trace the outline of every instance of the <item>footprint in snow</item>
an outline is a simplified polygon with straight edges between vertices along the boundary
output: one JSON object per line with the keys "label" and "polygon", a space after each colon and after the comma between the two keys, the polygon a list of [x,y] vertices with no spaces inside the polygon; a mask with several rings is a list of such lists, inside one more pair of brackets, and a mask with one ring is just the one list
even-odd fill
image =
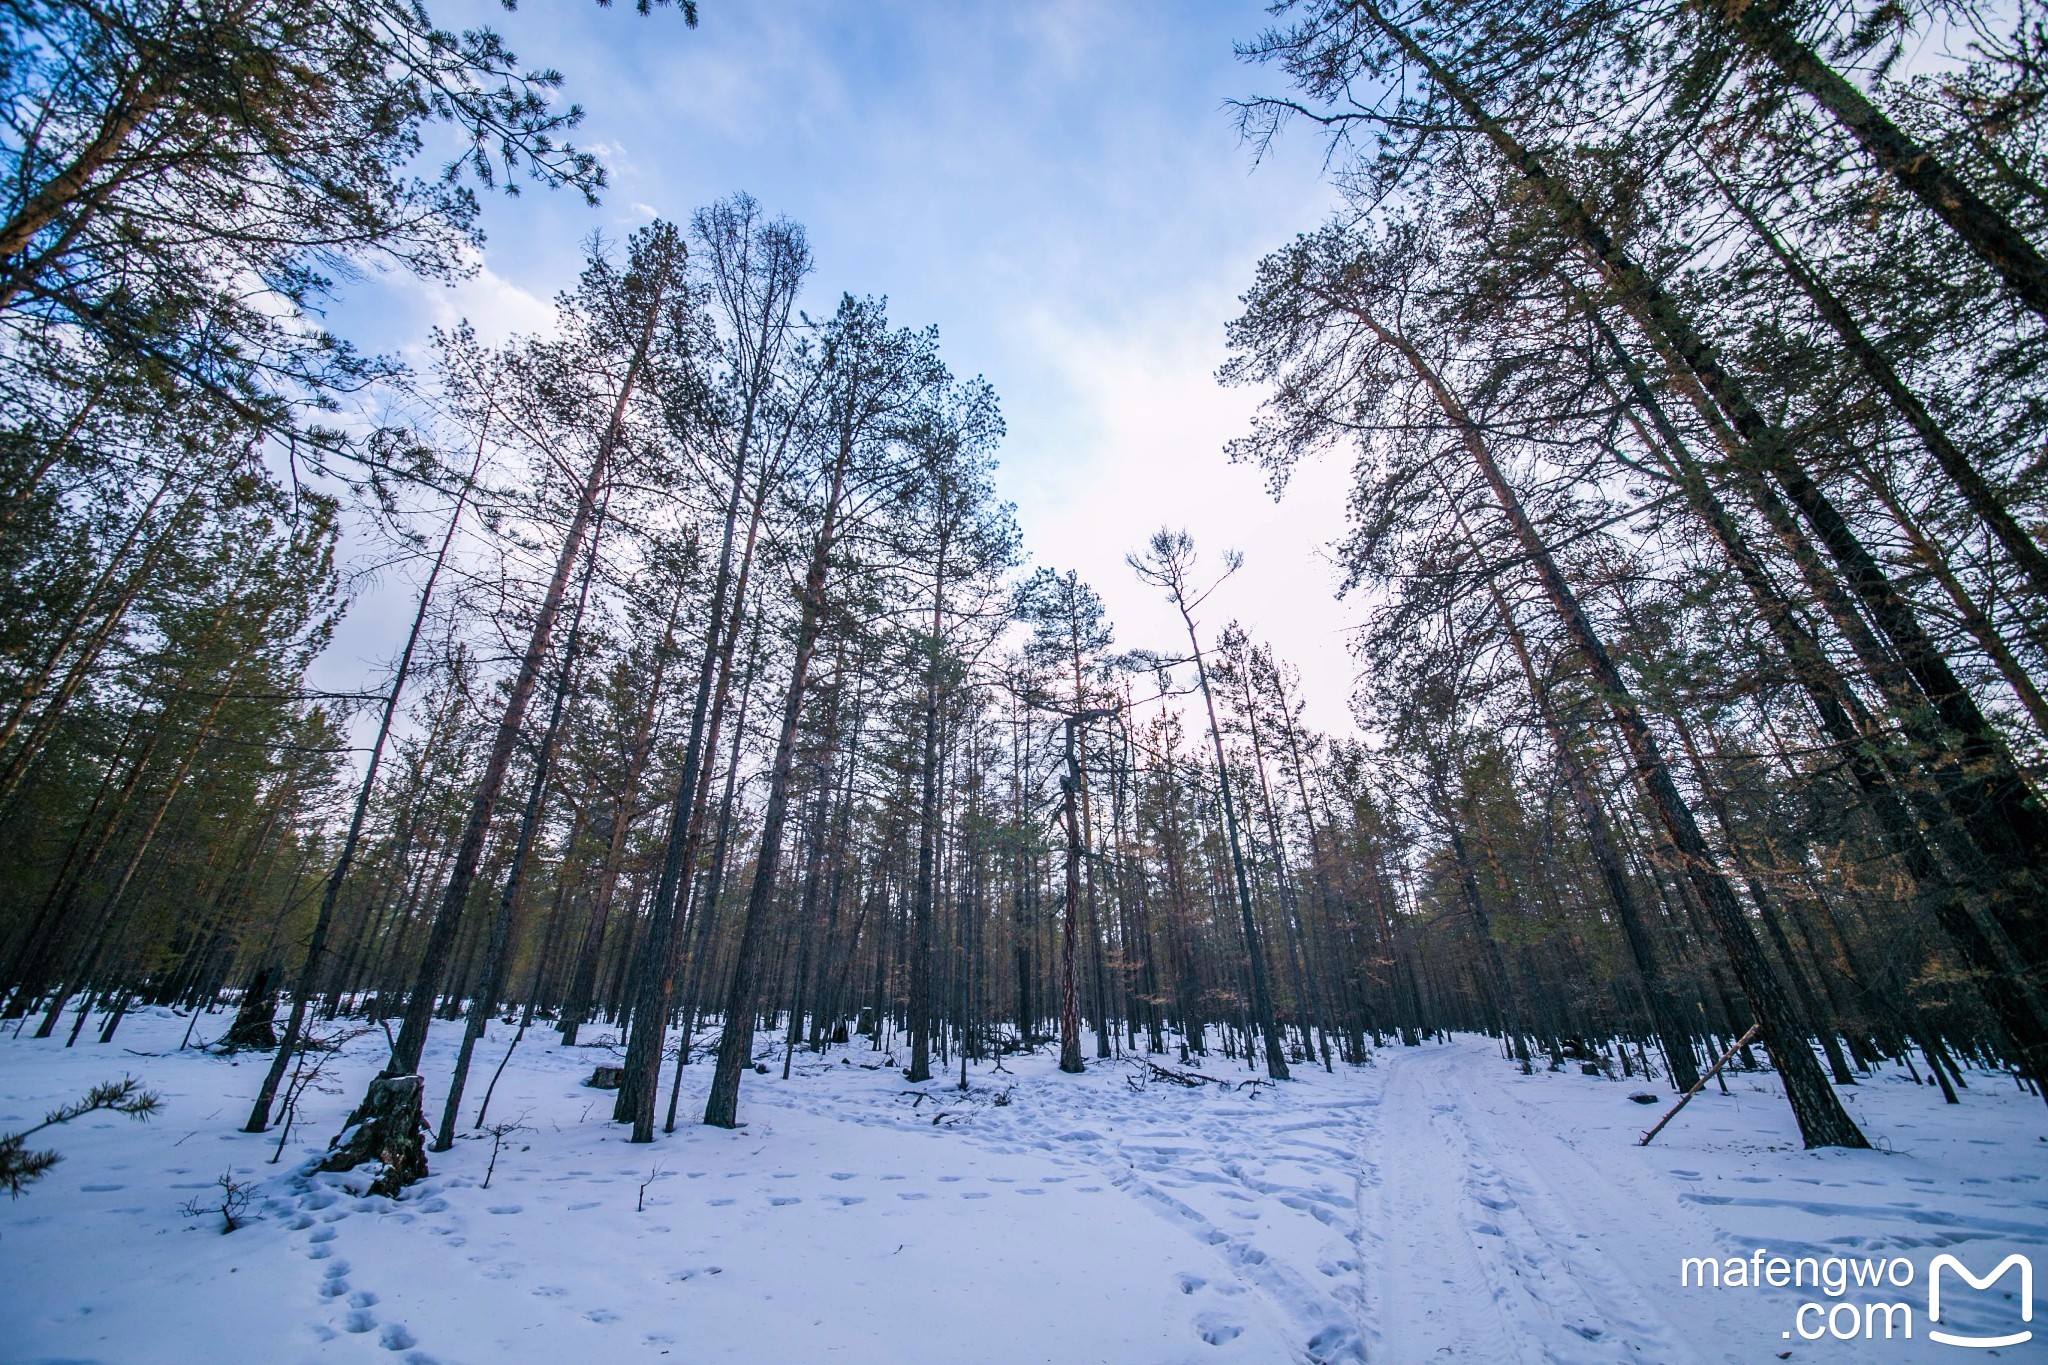
{"label": "footprint in snow", "polygon": [[513,1215],[523,1212],[523,1206],[517,1205],[502,1205],[490,1207],[487,1211],[495,1215]]}
{"label": "footprint in snow", "polygon": [[408,1350],[417,1344],[416,1338],[401,1324],[394,1323],[386,1326],[380,1336],[380,1344],[384,1349],[395,1352]]}
{"label": "footprint in snow", "polygon": [[898,1193],[899,1199],[909,1201],[924,1200],[929,1196],[922,1192],[916,1192],[906,1191]]}
{"label": "footprint in snow", "polygon": [[1341,1324],[1331,1324],[1314,1335],[1307,1344],[1308,1355],[1312,1361],[1323,1362],[1347,1359],[1363,1363],[1365,1356],[1356,1334],[1352,1329]]}
{"label": "footprint in snow", "polygon": [[828,1177],[836,1181],[844,1181],[851,1180],[856,1178],[856,1174],[851,1172],[831,1172]]}
{"label": "footprint in snow", "polygon": [[776,1196],[769,1199],[771,1206],[780,1207],[802,1203],[801,1197],[791,1196]]}
{"label": "footprint in snow", "polygon": [[349,1313],[344,1321],[345,1330],[354,1334],[368,1333],[377,1325],[373,1315],[366,1311],[358,1310]]}
{"label": "footprint in snow", "polygon": [[1220,1315],[1204,1313],[1196,1318],[1195,1327],[1202,1340],[1211,1345],[1224,1345],[1234,1340],[1244,1332],[1244,1326]]}
{"label": "footprint in snow", "polygon": [[586,1319],[594,1323],[605,1324],[618,1321],[620,1317],[618,1313],[612,1310],[601,1308],[587,1310],[583,1315]]}

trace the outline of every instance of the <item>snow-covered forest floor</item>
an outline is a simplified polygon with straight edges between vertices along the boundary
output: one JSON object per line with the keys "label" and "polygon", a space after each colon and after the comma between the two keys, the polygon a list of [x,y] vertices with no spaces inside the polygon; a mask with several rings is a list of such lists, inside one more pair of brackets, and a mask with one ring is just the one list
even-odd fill
{"label": "snow-covered forest floor", "polygon": [[[1974,1075],[1960,1109],[1889,1071],[1844,1093],[1879,1151],[1801,1151],[1774,1076],[1745,1074],[1705,1093],[1647,1149],[1634,1140],[1661,1110],[1626,1099],[1643,1086],[1565,1071],[1522,1077],[1485,1037],[1381,1051],[1369,1068],[1298,1068],[1295,1083],[1242,1089],[1131,1084],[1132,1064],[1097,1061],[1083,1077],[1060,1076],[1047,1053],[973,1067],[964,1097],[954,1074],[914,1088],[861,1042],[746,1081],[739,1132],[696,1125],[709,1067],[689,1069],[676,1134],[636,1147],[607,1118],[612,1096],[580,1084],[609,1053],[531,1031],[499,1082],[490,1120],[518,1120],[484,1189],[491,1139],[463,1140],[397,1201],[351,1195],[347,1177],[311,1173],[314,1161],[383,1055],[382,1035],[360,1036],[334,1065],[335,1092],[311,1095],[278,1164],[269,1138],[239,1132],[263,1061],[176,1050],[187,1020],[152,1010],[132,1017],[113,1046],[0,1038],[0,1131],[15,1131],[97,1081],[130,1073],[163,1095],[163,1111],[147,1124],[101,1113],[38,1135],[65,1160],[0,1212],[0,1360],[13,1361],[1115,1361],[1911,1361],[1975,1355],[1926,1341],[1924,1281],[1885,1295],[1914,1305],[1914,1341],[1807,1341],[1786,1334],[1813,1290],[1680,1288],[1683,1257],[1909,1257],[1922,1277],[1930,1256],[1952,1249],[1981,1274],[2005,1254],[2048,1245],[2048,1108],[1995,1075]],[[218,1217],[184,1213],[226,1171],[257,1188],[250,1223],[223,1237]],[[2013,1302],[1951,1285],[1943,1326],[2009,1331]],[[438,1025],[425,1062],[431,1088],[447,1075],[460,1026]],[[466,1122],[512,1031],[496,1024],[480,1052]],[[1218,1053],[1199,1069],[1235,1081],[1249,1074]],[[2043,1338],[2001,1354],[2044,1359]],[[200,1037],[225,1029],[224,1014],[199,1021]]]}

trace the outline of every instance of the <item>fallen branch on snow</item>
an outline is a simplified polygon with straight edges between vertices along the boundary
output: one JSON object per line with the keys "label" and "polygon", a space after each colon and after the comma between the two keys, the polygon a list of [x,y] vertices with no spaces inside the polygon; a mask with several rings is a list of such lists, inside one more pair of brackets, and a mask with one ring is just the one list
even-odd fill
{"label": "fallen branch on snow", "polygon": [[1264,1077],[1251,1077],[1241,1081],[1233,1081],[1190,1070],[1179,1070],[1163,1066],[1144,1058],[1132,1058],[1132,1073],[1126,1077],[1127,1084],[1135,1091],[1142,1091],[1155,1080],[1193,1089],[1209,1084],[1217,1086],[1220,1092],[1228,1093],[1235,1089],[1246,1089],[1255,1096],[1260,1086],[1271,1083]]}

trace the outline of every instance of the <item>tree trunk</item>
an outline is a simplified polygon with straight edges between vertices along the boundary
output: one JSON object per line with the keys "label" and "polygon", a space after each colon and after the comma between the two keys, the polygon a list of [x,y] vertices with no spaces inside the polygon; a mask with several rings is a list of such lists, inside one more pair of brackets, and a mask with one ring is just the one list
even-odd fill
{"label": "tree trunk", "polygon": [[457,499],[446,532],[420,594],[416,611],[380,716],[380,720],[341,849],[327,882],[292,994],[292,1005],[278,1052],[266,1074],[243,1131],[256,1134],[266,1130],[275,1096],[300,1039],[309,996],[316,988],[334,912],[351,867],[374,789],[383,753],[425,622],[434,588],[447,559],[466,503],[481,469],[485,446],[480,434],[476,459]]}
{"label": "tree trunk", "polygon": [[1060,967],[1061,1017],[1059,1070],[1077,1075],[1085,1070],[1080,1043],[1081,1028],[1076,966],[1081,895],[1080,861],[1082,842],[1076,803],[1080,779],[1075,737],[1076,720],[1070,716],[1065,722],[1066,744],[1066,769],[1061,780],[1063,796],[1062,813],[1066,836],[1065,881]]}
{"label": "tree trunk", "polygon": [[730,1128],[737,1125],[737,1105],[741,1074],[747,1064],[762,935],[770,912],[780,861],[797,732],[809,668],[823,623],[828,572],[853,451],[852,436],[843,434],[834,461],[830,488],[801,591],[799,620],[777,746],[771,767],[755,873],[736,951],[723,1019],[720,1045],[703,1120],[706,1125]]}
{"label": "tree trunk", "polygon": [[492,749],[463,827],[446,888],[431,926],[394,1049],[382,1074],[393,1078],[417,1072],[435,1001],[476,876],[498,800],[585,533],[594,516],[598,498],[661,314],[658,304],[668,285],[664,278],[650,302],[614,408],[578,492],[575,510],[494,737]]}
{"label": "tree trunk", "polygon": [[501,995],[506,965],[506,955],[523,879],[547,796],[554,749],[573,686],[582,622],[597,564],[605,507],[598,511],[580,588],[564,647],[548,720],[538,745],[528,791],[484,959],[481,990],[471,1002],[444,1104],[444,1112],[433,1151],[447,1151],[452,1145],[460,1104],[475,1047]]}
{"label": "tree trunk", "polygon": [[1552,700],[1547,684],[1538,676],[1521,631],[1504,596],[1489,577],[1488,585],[1564,774],[1587,835],[1589,848],[1637,969],[1656,1033],[1670,1063],[1670,1083],[1683,1094],[1699,1080],[1690,1041],[1670,995],[1660,964],[1603,809]]}
{"label": "tree trunk", "polygon": [[1671,775],[1655,737],[1621,675],[1471,418],[1414,347],[1359,309],[1353,314],[1404,360],[1432,394],[1490,488],[1518,543],[1538,574],[1545,593],[1602,692],[1634,762],[1637,775],[1679,855],[1685,876],[1703,903],[1775,1060],[1806,1146],[1869,1146],[1822,1074],[1764,954],[1725,877],[1719,871]]}
{"label": "tree trunk", "polygon": [[2048,262],[2004,215],[1976,195],[1930,150],[1900,129],[1850,82],[1801,41],[1787,18],[1782,0],[1765,3],[1739,3],[1732,0],[1701,0],[1697,8],[1816,101],[1869,153],[1880,169],[1894,178],[1959,237],[2008,287],[2028,309],[2048,320]]}
{"label": "tree trunk", "polygon": [[1244,939],[1249,964],[1250,996],[1253,1018],[1263,1037],[1269,1079],[1282,1080],[1290,1078],[1270,995],[1262,945],[1255,917],[1230,791],[1229,776],[1203,654],[1187,606],[1176,594],[1176,604],[1188,633],[1207,714],[1216,761],[1218,785]]}

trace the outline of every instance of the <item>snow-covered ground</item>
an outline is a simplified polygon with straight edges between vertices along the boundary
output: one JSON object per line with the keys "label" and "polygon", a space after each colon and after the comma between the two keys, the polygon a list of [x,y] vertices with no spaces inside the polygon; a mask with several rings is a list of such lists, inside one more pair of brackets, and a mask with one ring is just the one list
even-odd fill
{"label": "snow-covered ground", "polygon": [[[238,1132],[265,1060],[175,1051],[188,1021],[154,1010],[130,1018],[113,1046],[0,1038],[0,1131],[19,1129],[96,1081],[132,1073],[164,1096],[163,1113],[146,1124],[102,1113],[40,1135],[66,1159],[15,1202],[0,1201],[0,1359],[7,1362],[574,1361],[1657,1361],[2048,1359],[2048,1313],[2030,1343],[1994,1352],[1935,1344],[1925,1317],[1928,1262],[1948,1251],[1981,1276],[2011,1251],[2048,1270],[2048,1107],[1995,1075],[1975,1076],[1960,1108],[1889,1072],[1845,1093],[1879,1152],[1801,1152],[1773,1077],[1744,1075],[1702,1096],[1646,1150],[1633,1141],[1660,1110],[1626,1100],[1640,1085],[1564,1072],[1522,1076],[1482,1037],[1380,1053],[1374,1065],[1247,1091],[1132,1085],[1121,1061],[1067,1078],[1043,1055],[974,1069],[966,1097],[949,1077],[913,1088],[862,1044],[799,1060],[791,1080],[748,1075],[735,1133],[695,1125],[709,1069],[690,1068],[677,1133],[640,1147],[606,1120],[612,1097],[579,1084],[608,1052],[529,1033],[497,1088],[492,1119],[522,1119],[483,1189],[490,1139],[462,1141],[399,1201],[357,1197],[311,1164],[381,1058],[382,1036],[360,1037],[335,1068],[338,1093],[312,1096],[280,1164],[267,1164],[275,1139]],[[1913,1282],[1883,1291],[1680,1287],[1684,1257],[1747,1258],[1904,1258]],[[1947,1277],[1940,1328],[1981,1336],[2022,1331],[2015,1274],[1984,1292]],[[1877,1298],[1911,1306],[1913,1340],[1828,1337],[1826,1310]],[[227,1171],[258,1186],[255,1220],[231,1235],[180,1209]],[[427,1054],[431,1113],[460,1029],[440,1025]],[[480,1052],[467,1118],[511,1031],[494,1025]],[[1220,1054],[1201,1065],[1211,1075],[1243,1078]]]}

